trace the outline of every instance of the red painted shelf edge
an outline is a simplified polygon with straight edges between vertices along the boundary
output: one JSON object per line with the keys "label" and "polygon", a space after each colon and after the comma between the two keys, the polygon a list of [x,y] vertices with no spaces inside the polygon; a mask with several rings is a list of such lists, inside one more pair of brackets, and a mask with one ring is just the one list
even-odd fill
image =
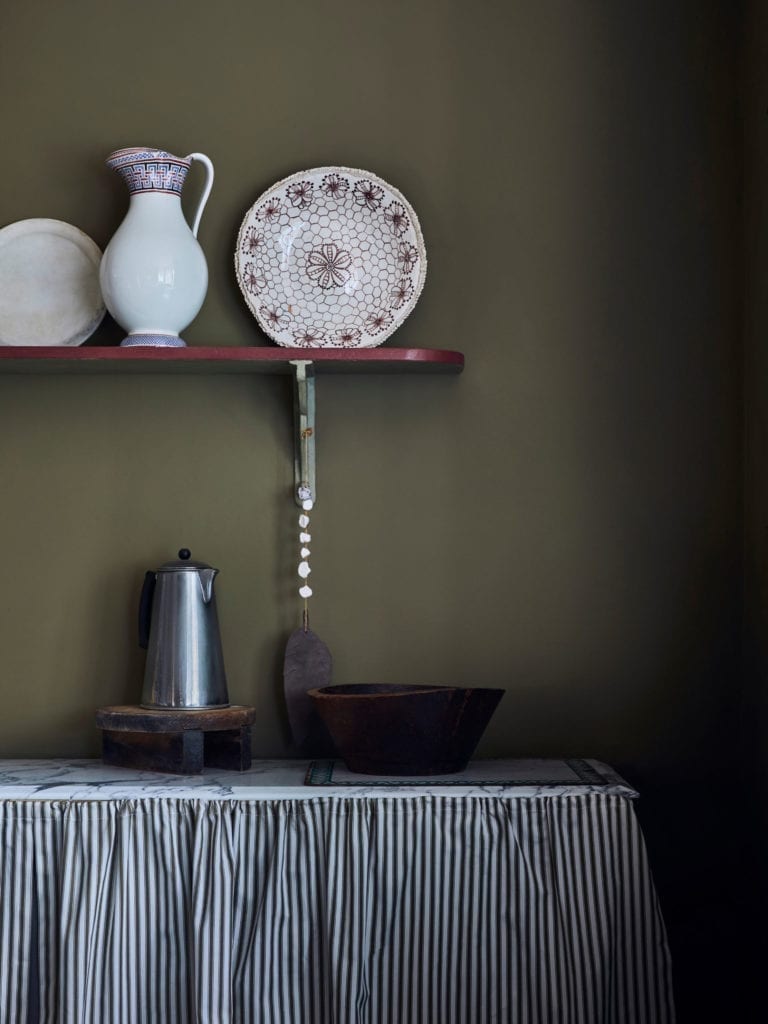
{"label": "red painted shelf edge", "polygon": [[336,363],[351,368],[356,364],[418,364],[422,366],[433,364],[437,368],[450,369],[460,373],[464,365],[463,353],[451,350],[410,348],[328,349],[286,348],[266,346],[230,346],[218,347],[190,346],[183,348],[142,347],[130,348],[89,346],[72,348],[49,346],[0,346],[0,362],[47,361],[54,364],[95,362],[114,365],[136,363],[177,363],[190,364],[201,362],[271,364],[287,364],[294,360],[306,360],[317,363]]}

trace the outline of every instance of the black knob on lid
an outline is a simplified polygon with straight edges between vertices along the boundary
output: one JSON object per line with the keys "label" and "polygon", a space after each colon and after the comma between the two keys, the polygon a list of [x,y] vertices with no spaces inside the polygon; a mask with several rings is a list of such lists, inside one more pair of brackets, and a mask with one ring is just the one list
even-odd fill
{"label": "black knob on lid", "polygon": [[178,555],[179,559],[186,560],[190,559],[191,555],[191,551],[187,548],[183,548],[179,550]]}

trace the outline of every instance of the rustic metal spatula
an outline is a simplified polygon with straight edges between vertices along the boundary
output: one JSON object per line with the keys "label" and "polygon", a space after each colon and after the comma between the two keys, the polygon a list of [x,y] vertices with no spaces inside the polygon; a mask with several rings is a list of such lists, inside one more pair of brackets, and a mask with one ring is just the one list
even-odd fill
{"label": "rustic metal spatula", "polygon": [[284,690],[290,725],[295,744],[309,756],[332,756],[335,751],[324,724],[315,710],[312,700],[307,693],[310,688],[330,685],[332,677],[332,656],[326,644],[310,629],[302,627],[294,631],[288,639],[284,661]]}

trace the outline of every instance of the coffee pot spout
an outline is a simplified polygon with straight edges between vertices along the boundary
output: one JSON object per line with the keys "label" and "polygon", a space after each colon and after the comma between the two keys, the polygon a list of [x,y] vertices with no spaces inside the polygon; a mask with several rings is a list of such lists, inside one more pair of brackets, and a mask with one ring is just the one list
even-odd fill
{"label": "coffee pot spout", "polygon": [[198,572],[204,604],[209,604],[213,596],[213,587],[215,578],[219,570],[214,568],[200,568]]}

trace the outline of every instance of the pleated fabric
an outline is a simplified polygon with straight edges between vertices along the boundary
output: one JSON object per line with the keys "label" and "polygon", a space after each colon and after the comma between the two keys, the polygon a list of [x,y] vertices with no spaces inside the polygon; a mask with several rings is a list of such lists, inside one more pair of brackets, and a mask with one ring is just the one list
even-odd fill
{"label": "pleated fabric", "polygon": [[0,1021],[4,1024],[544,1024],[671,1024],[674,1018],[667,942],[642,838],[630,801],[619,795],[588,794],[517,799],[435,796],[261,801],[150,799],[111,801],[0,801]]}

